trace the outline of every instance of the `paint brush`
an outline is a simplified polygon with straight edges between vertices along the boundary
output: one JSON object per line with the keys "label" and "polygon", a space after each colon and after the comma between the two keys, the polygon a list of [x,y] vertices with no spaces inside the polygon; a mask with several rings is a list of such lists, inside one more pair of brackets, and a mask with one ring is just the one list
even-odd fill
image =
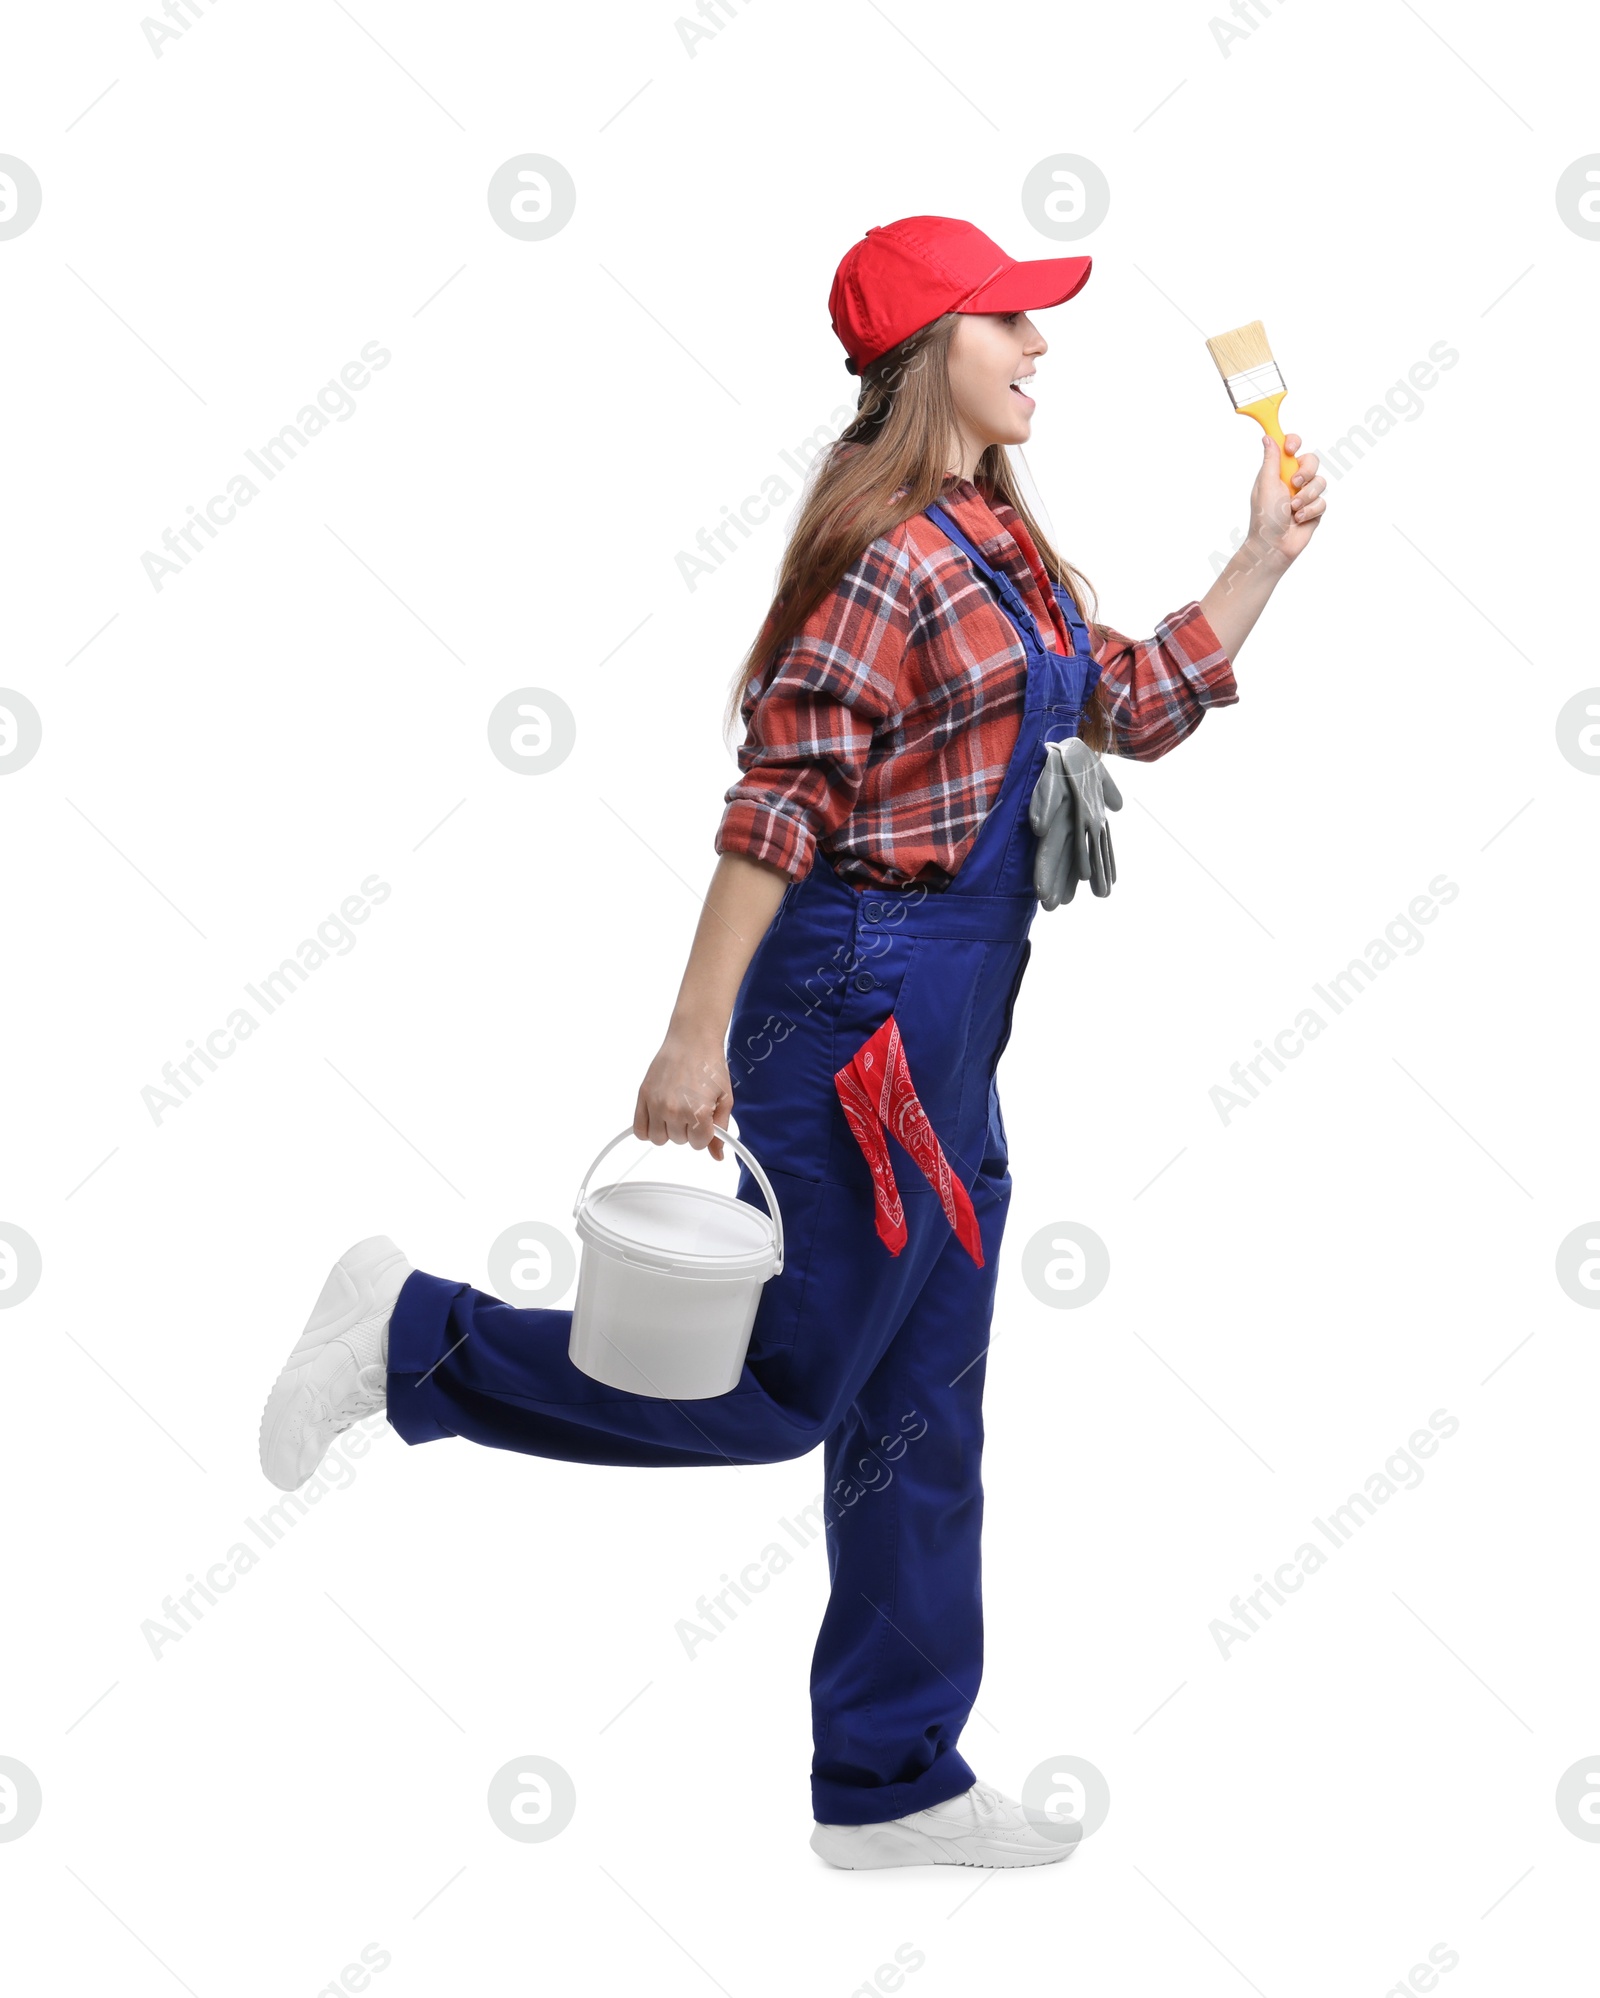
{"label": "paint brush", "polygon": [[1236,412],[1253,418],[1280,447],[1280,474],[1285,484],[1291,483],[1299,461],[1286,450],[1278,412],[1286,387],[1281,372],[1273,358],[1263,324],[1258,320],[1206,340],[1206,346],[1222,377]]}

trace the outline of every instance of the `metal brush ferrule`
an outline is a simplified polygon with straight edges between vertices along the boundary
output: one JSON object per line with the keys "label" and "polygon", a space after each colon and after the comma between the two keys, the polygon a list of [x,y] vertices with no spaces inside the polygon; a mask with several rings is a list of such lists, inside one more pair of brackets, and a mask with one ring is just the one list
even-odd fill
{"label": "metal brush ferrule", "polygon": [[1225,385],[1236,410],[1274,394],[1284,392],[1286,386],[1279,368],[1275,362],[1269,362],[1255,368],[1225,378]]}

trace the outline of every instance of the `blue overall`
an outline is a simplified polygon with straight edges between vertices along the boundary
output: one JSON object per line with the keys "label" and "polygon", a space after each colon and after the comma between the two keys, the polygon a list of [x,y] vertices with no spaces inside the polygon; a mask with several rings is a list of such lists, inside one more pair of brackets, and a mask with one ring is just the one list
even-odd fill
{"label": "blue overall", "polygon": [[[805,880],[790,883],[736,995],[727,1048],[739,1134],[769,1174],[785,1220],[786,1264],[764,1287],[741,1380],[724,1396],[681,1404],[610,1390],[569,1363],[570,1309],[515,1308],[466,1284],[413,1270],[390,1320],[388,1419],[408,1444],[453,1435],[493,1447],[586,1463],[666,1467],[779,1462],[824,1449],[823,1520],[832,1590],[811,1666],[814,1817],[825,1823],[888,1821],[962,1793],[976,1778],[956,1746],[981,1681],[980,1569],[982,1393],[998,1256],[1012,1185],[995,1073],[1031,947],[1033,838],[1027,811],[1046,741],[1071,735],[1099,671],[1071,596],[1056,592],[1076,649],[1066,657],[1050,648],[1010,576],[992,569],[939,506],[927,510],[996,594],[1027,654],[1026,706],[1002,786],[949,887],[860,891],[818,854]],[[897,1255],[876,1232],[871,1171],[842,1111],[833,1076],[893,1012],[916,1092],[980,1225],[981,1266],[958,1239],[933,1187],[893,1136],[886,1140],[908,1232]],[[760,1191],[741,1162],[738,1196],[764,1207]]]}

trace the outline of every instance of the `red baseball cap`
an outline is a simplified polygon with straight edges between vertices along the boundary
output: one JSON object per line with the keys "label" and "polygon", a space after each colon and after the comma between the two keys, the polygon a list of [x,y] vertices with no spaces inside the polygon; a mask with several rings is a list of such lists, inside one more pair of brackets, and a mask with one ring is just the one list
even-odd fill
{"label": "red baseball cap", "polygon": [[828,301],[832,326],[847,351],[849,372],[858,374],[903,339],[950,311],[1001,313],[1047,308],[1072,298],[1087,280],[1093,259],[1083,256],[1018,262],[971,223],[941,216],[914,216],[872,228],[846,252],[837,269]]}

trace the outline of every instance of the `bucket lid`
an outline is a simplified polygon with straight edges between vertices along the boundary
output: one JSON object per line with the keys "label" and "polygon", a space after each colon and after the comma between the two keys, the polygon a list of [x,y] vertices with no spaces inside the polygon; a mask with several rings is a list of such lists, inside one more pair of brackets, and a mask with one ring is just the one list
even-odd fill
{"label": "bucket lid", "polygon": [[776,1235],[771,1217],[751,1203],[716,1192],[679,1183],[630,1181],[606,1185],[587,1194],[575,1220],[580,1236],[631,1260],[686,1274],[728,1276],[770,1272],[776,1257]]}

